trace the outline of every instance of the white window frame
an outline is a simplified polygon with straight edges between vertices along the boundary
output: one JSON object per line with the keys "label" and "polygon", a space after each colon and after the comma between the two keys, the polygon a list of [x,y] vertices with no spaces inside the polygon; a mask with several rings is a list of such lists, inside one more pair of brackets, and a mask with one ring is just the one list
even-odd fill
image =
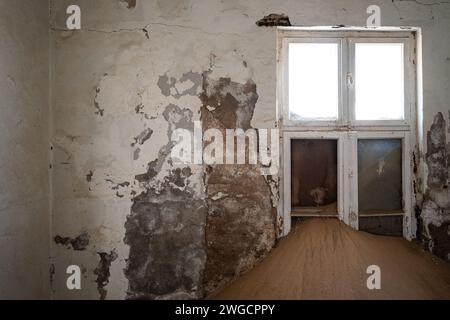
{"label": "white window frame", "polygon": [[[304,140],[308,139],[333,140],[337,140],[337,190],[345,190],[349,187],[345,185],[346,181],[344,178],[344,159],[345,142],[346,136],[344,132],[322,132],[318,133],[312,132],[283,132],[283,163],[284,171],[289,173],[284,176],[282,190],[285,190],[289,192],[282,192],[283,196],[284,208],[283,216],[284,215],[283,233],[285,234],[289,233],[291,226],[291,176],[291,141],[299,139]],[[345,219],[344,214],[349,211],[344,209],[344,205],[348,205],[348,200],[344,199],[345,192],[338,192],[337,203],[337,215],[341,220]]]}
{"label": "white window frame", "polygon": [[348,63],[349,69],[349,73],[352,77],[353,83],[358,80],[355,77],[355,43],[403,43],[404,80],[404,120],[355,120],[355,89],[354,85],[348,86],[348,95],[349,119],[352,126],[360,128],[363,127],[382,126],[391,127],[403,127],[406,129],[411,125],[411,114],[414,109],[415,99],[412,93],[414,90],[414,73],[413,56],[414,52],[411,48],[411,43],[414,40],[410,37],[359,37],[357,38],[349,38],[349,59]]}
{"label": "white window frame", "polygon": [[[336,30],[331,28],[278,27],[277,71],[277,113],[282,143],[281,162],[282,169],[281,180],[282,203],[280,210],[283,220],[283,235],[288,235],[291,225],[291,139],[336,139],[338,144],[338,216],[340,220],[358,230],[358,198],[357,139],[385,139],[394,138],[402,140],[402,186],[403,213],[398,215],[403,215],[403,236],[408,239],[415,238],[416,223],[413,211],[415,200],[412,191],[413,178],[411,160],[411,152],[415,150],[418,118],[422,116],[418,111],[418,94],[421,81],[417,72],[417,49],[419,45],[420,29],[414,28],[401,29],[397,28],[340,28]],[[288,57],[287,48],[289,43],[302,42],[333,42],[340,42],[339,57],[339,117],[336,121],[290,120],[287,108],[288,96]],[[359,42],[369,43],[374,42],[400,42],[404,44],[404,91],[404,120],[356,121],[354,111],[354,86],[348,84],[347,75],[354,75],[354,45]]]}
{"label": "white window frame", "polygon": [[356,221],[352,221],[349,223],[353,228],[358,229],[359,218],[360,214],[358,208],[358,178],[357,143],[359,139],[400,139],[402,142],[402,209],[403,213],[396,214],[385,213],[387,214],[364,214],[363,217],[378,216],[387,216],[392,215],[399,216],[403,216],[403,236],[408,239],[413,238],[412,229],[408,227],[409,222],[413,219],[412,204],[414,200],[411,191],[413,187],[411,177],[411,170],[410,133],[405,131],[392,131],[390,132],[355,132],[350,137],[351,148],[350,165],[356,172],[350,176],[351,194],[355,195],[350,200],[350,213],[353,212],[358,213],[356,216]]}
{"label": "white window frame", "polygon": [[[414,119],[414,112],[416,104],[415,93],[415,43],[416,39],[414,31],[409,30],[405,31],[356,31],[352,29],[345,31],[325,31],[321,32],[308,30],[300,31],[301,28],[285,28],[278,28],[278,93],[277,97],[279,110],[279,117],[283,126],[295,129],[307,126],[314,128],[356,128],[360,129],[377,127],[389,129],[395,126],[401,130],[408,129],[411,125],[411,119]],[[354,85],[350,84],[349,79],[354,79],[355,43],[403,43],[404,47],[404,120],[355,120],[355,98]],[[295,120],[289,119],[289,82],[289,55],[288,48],[290,43],[338,43],[339,78],[338,83],[339,88],[338,117],[337,121],[301,119]]]}
{"label": "white window frame", "polygon": [[335,127],[341,125],[340,121],[345,118],[344,109],[345,103],[344,99],[346,95],[344,94],[345,87],[344,80],[341,76],[346,68],[346,63],[343,58],[346,54],[346,44],[339,38],[329,38],[325,37],[315,38],[307,38],[287,37],[283,39],[283,48],[288,48],[290,43],[334,43],[338,44],[338,92],[339,96],[338,101],[338,118],[335,120],[315,120],[311,119],[297,120],[291,120],[289,114],[289,106],[288,108],[289,100],[289,57],[288,50],[283,50],[282,55],[285,62],[284,65],[282,78],[283,83],[282,87],[283,107],[283,119],[284,125],[294,127],[298,125],[305,126],[314,126]]}

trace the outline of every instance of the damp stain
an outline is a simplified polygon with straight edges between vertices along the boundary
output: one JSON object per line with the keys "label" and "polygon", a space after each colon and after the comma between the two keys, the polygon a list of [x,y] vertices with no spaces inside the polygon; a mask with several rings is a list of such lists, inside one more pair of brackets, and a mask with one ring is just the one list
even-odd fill
{"label": "damp stain", "polygon": [[[278,225],[276,209],[273,205],[273,192],[271,185],[274,181],[261,175],[261,165],[210,165],[206,169],[203,177],[206,190],[206,199],[207,213],[205,231],[207,257],[203,279],[203,285],[206,296],[221,288],[244,272],[250,269],[264,257],[272,248],[275,244]],[[241,128],[245,130],[251,128],[251,123],[258,98],[256,85],[250,78],[244,83],[233,82],[231,78],[211,79],[206,71],[203,75],[202,91],[200,98],[202,102],[201,117],[203,130],[215,128],[223,132],[227,129]]]}
{"label": "damp stain", "polygon": [[87,232],[83,232],[78,236],[74,238],[68,237],[63,237],[57,234],[54,238],[54,242],[61,245],[65,246],[65,247],[70,249],[71,248],[74,250],[78,251],[82,251],[86,249],[89,244],[90,237],[88,233]]}
{"label": "damp stain", "polygon": [[123,2],[127,4],[127,8],[129,9],[133,9],[135,8],[137,4],[137,0],[121,0],[119,1]]}
{"label": "damp stain", "polygon": [[204,229],[206,210],[204,200],[200,198],[191,182],[193,173],[191,167],[177,167],[164,171],[164,175],[158,176],[162,171],[163,166],[171,163],[168,157],[174,145],[171,141],[172,131],[181,128],[193,131],[193,112],[170,103],[164,109],[162,114],[164,119],[168,124],[167,136],[168,140],[167,144],[161,147],[158,153],[158,157],[148,163],[146,172],[136,175],[135,179],[145,190],[139,194],[134,196],[131,211],[126,220],[124,241],[129,247],[129,255],[124,272],[129,284],[127,299],[136,299],[176,298],[191,299],[202,297],[201,281],[200,277],[203,271],[205,258]]}
{"label": "damp stain", "polygon": [[112,262],[116,260],[118,256],[115,250],[113,250],[108,253],[106,252],[97,252],[98,256],[99,256],[100,260],[97,267],[94,271],[94,274],[97,275],[96,282],[101,301],[105,299],[107,295],[107,290],[104,288],[108,285],[110,276],[110,269]]}
{"label": "damp stain", "polygon": [[91,182],[92,180],[93,174],[94,174],[92,170],[91,169],[88,173],[87,175],[86,173],[86,180],[87,182]]}
{"label": "damp stain", "polygon": [[157,176],[165,162],[172,149],[175,143],[171,141],[173,131],[177,129],[186,129],[192,131],[194,127],[193,116],[193,112],[189,109],[182,109],[178,106],[173,104],[168,104],[165,108],[163,112],[163,117],[169,124],[167,135],[168,141],[166,145],[162,146],[158,152],[158,157],[148,163],[146,172],[141,174],[136,174],[135,179],[140,183],[147,183]]}
{"label": "damp stain", "polygon": [[435,117],[430,129],[427,134],[427,147],[426,160],[428,168],[428,185],[430,188],[441,187],[446,183],[448,174],[447,173],[447,154],[446,131],[446,122],[442,113],[438,113]]}
{"label": "damp stain", "polygon": [[95,90],[94,104],[95,110],[96,108],[95,114],[100,115],[98,116],[103,116],[104,114],[105,109],[101,108],[99,103],[98,100],[98,96],[101,90],[98,86]]}
{"label": "damp stain", "polygon": [[248,129],[251,127],[250,123],[253,117],[255,106],[259,97],[256,91],[256,84],[250,79],[244,84],[234,82],[229,78],[221,78],[217,80],[209,78],[207,73],[203,74],[204,79],[202,87],[202,92],[200,96],[202,103],[202,118],[208,114],[216,121],[225,128],[235,128]]}
{"label": "damp stain", "polygon": [[128,299],[153,299],[157,297],[169,297],[175,293],[182,294],[187,298],[195,298],[201,296],[199,285],[205,259],[204,244],[204,222],[206,211],[203,200],[196,198],[194,191],[190,187],[191,168],[176,168],[170,171],[159,188],[147,187],[147,190],[134,198],[131,213],[127,218],[125,225],[126,232],[124,241],[130,248],[125,274],[129,282]]}
{"label": "damp stain", "polygon": [[120,198],[123,198],[124,196],[123,191],[131,186],[131,183],[127,181],[117,183],[110,179],[106,179],[105,181],[111,184],[112,184],[111,190],[116,191],[115,195]]}
{"label": "damp stain", "polygon": [[133,160],[138,160],[139,158],[141,149],[140,148],[136,148],[133,152]]}
{"label": "damp stain", "polygon": [[53,283],[54,285],[55,274],[56,270],[55,269],[55,265],[52,263],[50,266],[49,271],[50,287],[53,292],[54,292]]}
{"label": "damp stain", "polygon": [[166,97],[171,96],[177,99],[187,95],[192,96],[198,96],[198,90],[202,83],[202,74],[190,71],[185,73],[178,79],[174,77],[170,77],[166,74],[159,76],[157,84],[160,89],[161,93]]}
{"label": "damp stain", "polygon": [[422,207],[416,209],[417,215],[420,215],[418,220],[419,236],[425,247],[434,254],[445,260],[450,261],[450,235],[448,231],[450,223],[450,215],[449,211],[450,203],[449,185],[450,161],[450,145],[447,141],[446,135],[447,131],[447,122],[442,113],[438,112],[435,116],[427,134],[427,151],[425,158],[428,170],[427,183],[427,189],[423,197]]}

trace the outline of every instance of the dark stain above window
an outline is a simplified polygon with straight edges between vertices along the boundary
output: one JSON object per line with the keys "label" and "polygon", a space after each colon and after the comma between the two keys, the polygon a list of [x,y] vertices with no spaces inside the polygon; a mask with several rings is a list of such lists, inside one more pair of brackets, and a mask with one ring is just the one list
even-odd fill
{"label": "dark stain above window", "polygon": [[272,13],[264,17],[256,22],[257,27],[258,26],[268,26],[266,27],[275,26],[291,26],[291,24],[288,16],[284,14],[278,14]]}

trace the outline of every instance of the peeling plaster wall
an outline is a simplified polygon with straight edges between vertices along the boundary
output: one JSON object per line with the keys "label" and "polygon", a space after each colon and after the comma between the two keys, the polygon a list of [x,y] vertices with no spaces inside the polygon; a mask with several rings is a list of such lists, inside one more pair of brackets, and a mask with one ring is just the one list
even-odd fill
{"label": "peeling plaster wall", "polygon": [[49,66],[48,5],[47,1],[19,0],[15,1],[0,1],[0,177],[0,299],[49,299],[49,182],[48,176],[49,152],[48,120],[49,116]]}
{"label": "peeling plaster wall", "polygon": [[[276,29],[268,27],[257,27],[256,22],[271,13],[288,13],[291,25],[365,25],[368,5],[379,4],[382,10],[382,24],[392,26],[418,26],[423,28],[424,84],[424,132],[428,131],[437,113],[447,114],[450,104],[450,62],[449,55],[450,5],[446,3],[421,4],[413,1],[284,1],[154,0],[123,1],[119,0],[55,0],[51,2],[52,30],[53,186],[53,235],[67,240],[68,246],[58,241],[52,243],[52,293],[55,298],[121,299],[126,298],[202,298],[250,267],[267,253],[274,244],[280,221],[276,218],[278,177],[264,178],[246,167],[230,169],[195,165],[176,166],[168,157],[172,146],[168,138],[176,128],[192,128],[194,122],[201,119],[221,130],[236,127],[273,128],[276,124]],[[65,268],[70,264],[79,264],[83,271],[83,291],[68,291],[65,287]],[[82,31],[65,31],[65,10],[69,4],[79,4],[82,11]],[[90,242],[77,251],[72,242],[87,234]],[[229,107],[221,109],[211,106],[219,97]],[[213,96],[204,87],[219,84]],[[242,100],[242,93],[250,93],[250,99]],[[444,232],[439,229],[438,235],[445,238]],[[432,217],[438,211],[430,209]]]}

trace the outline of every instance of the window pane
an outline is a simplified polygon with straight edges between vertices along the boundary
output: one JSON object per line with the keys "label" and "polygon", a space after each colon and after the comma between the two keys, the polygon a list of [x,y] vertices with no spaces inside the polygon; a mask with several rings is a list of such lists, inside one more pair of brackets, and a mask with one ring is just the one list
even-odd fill
{"label": "window pane", "polygon": [[402,139],[360,139],[357,146],[358,162],[358,200],[360,213],[377,213],[400,212],[402,209]]}
{"label": "window pane", "polygon": [[337,215],[337,140],[313,139],[293,139],[291,142],[291,205],[293,214],[333,215]]}
{"label": "window pane", "polygon": [[404,119],[404,77],[403,54],[403,43],[357,43],[355,46],[355,108],[356,120],[399,120]]}
{"label": "window pane", "polygon": [[338,43],[289,43],[289,117],[293,120],[307,119],[326,120],[337,119],[338,113]]}

